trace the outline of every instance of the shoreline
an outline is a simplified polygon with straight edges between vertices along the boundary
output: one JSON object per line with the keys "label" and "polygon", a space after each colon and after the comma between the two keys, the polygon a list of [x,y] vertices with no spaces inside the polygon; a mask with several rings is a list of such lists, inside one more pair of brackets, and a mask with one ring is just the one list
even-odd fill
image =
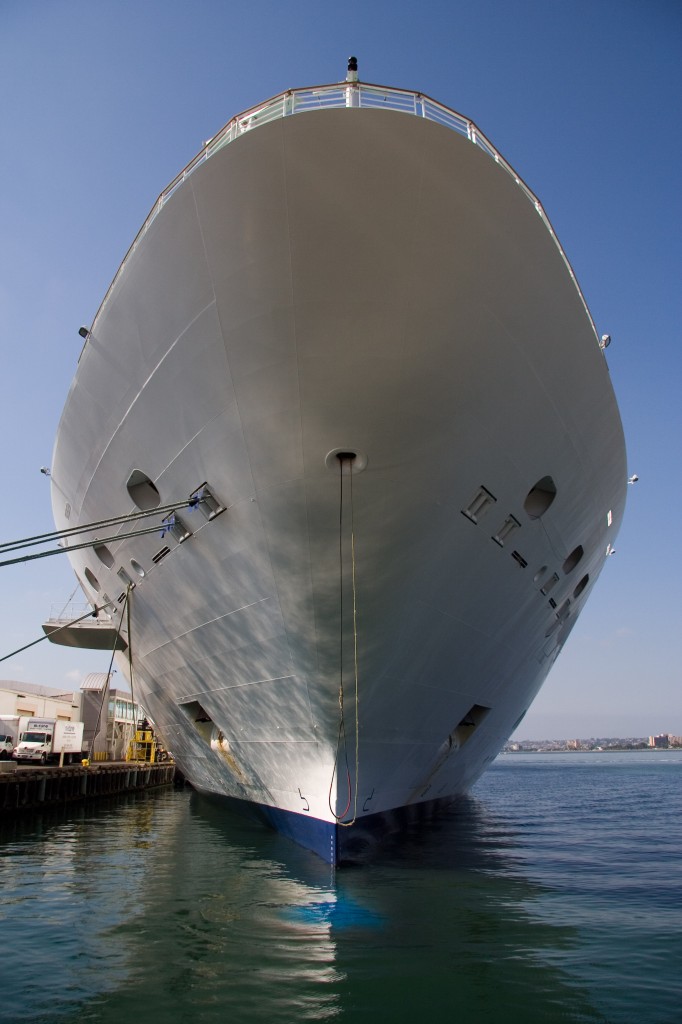
{"label": "shoreline", "polygon": [[616,753],[649,753],[653,754],[668,753],[676,751],[682,751],[682,747],[653,748],[649,747],[615,747],[593,748],[553,748],[540,747],[515,750],[503,750],[499,753],[512,755],[541,753],[546,754],[593,754]]}

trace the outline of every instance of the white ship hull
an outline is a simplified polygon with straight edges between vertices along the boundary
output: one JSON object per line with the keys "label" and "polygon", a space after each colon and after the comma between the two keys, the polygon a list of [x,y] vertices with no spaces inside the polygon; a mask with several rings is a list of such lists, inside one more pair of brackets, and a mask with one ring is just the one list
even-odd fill
{"label": "white ship hull", "polygon": [[[208,521],[200,509],[178,513],[191,537],[156,534],[114,541],[70,555],[87,597],[98,606],[110,598],[117,622],[130,576],[130,650],[135,691],[195,788],[258,806],[275,825],[334,862],[372,820],[464,793],[502,746],[541,686],[598,577],[622,516],[626,490],[625,443],[606,363],[580,292],[542,212],[508,168],[468,138],[428,118],[396,111],[348,107],[272,118],[223,146],[179,182],[132,248],[91,328],[58,431],[52,470],[54,515],[60,527],[89,523],[154,503],[179,504],[205,482],[226,511]],[[354,474],[342,479],[337,451],[355,453]],[[339,752],[341,681],[346,739]],[[127,675],[129,651],[116,657]]]}

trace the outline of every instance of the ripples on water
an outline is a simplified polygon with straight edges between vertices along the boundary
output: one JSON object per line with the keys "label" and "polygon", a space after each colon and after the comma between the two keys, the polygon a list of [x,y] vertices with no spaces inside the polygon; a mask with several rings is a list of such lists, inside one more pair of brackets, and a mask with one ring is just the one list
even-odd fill
{"label": "ripples on water", "polygon": [[0,1020],[36,1024],[117,1024],[142,1017],[163,1024],[310,1020],[503,1022],[509,1024],[584,1022],[671,1024],[681,1019],[682,868],[680,864],[682,752],[618,755],[512,755],[500,758],[478,784],[474,796],[430,830],[412,831],[386,848],[373,866],[336,873],[308,852],[184,790],[134,796],[102,806],[0,824],[0,873]]}

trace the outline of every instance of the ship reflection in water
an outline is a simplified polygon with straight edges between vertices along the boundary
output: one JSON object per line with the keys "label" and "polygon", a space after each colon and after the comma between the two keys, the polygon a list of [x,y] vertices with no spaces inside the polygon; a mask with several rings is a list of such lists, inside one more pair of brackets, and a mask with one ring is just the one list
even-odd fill
{"label": "ship reflection in water", "polygon": [[[163,1024],[302,1020],[411,1021],[419,1014],[481,1021],[602,1021],[581,984],[566,970],[580,947],[580,935],[551,912],[552,886],[529,881],[523,862],[521,839],[499,814],[470,798],[429,830],[428,841],[417,828],[394,840],[372,866],[336,872],[313,854],[192,793],[171,791],[151,797],[125,798],[107,810],[83,810],[78,818],[4,823],[0,879],[3,890],[4,969],[14,983],[3,991],[2,1020],[72,1021],[120,1024],[148,1006]],[[35,953],[40,949],[42,983],[36,986]]]}
{"label": "ship reflection in water", "polygon": [[319,924],[328,925],[335,931],[357,928],[368,929],[381,929],[385,923],[381,916],[342,893],[331,893],[328,899],[316,900],[307,904],[289,908],[283,916],[286,921],[295,924]]}

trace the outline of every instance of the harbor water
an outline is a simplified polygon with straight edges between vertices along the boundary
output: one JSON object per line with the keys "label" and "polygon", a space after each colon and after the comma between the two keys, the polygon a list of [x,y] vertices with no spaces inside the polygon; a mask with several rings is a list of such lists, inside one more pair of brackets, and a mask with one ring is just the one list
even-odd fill
{"label": "harbor water", "polygon": [[672,1024],[682,1017],[682,750],[633,753],[501,755],[476,786],[471,797],[428,830],[413,830],[387,845],[373,865],[334,872],[315,856],[185,789],[125,795],[97,805],[0,821],[0,1021],[39,1024],[114,1024],[135,1019],[198,1024],[327,1020],[354,1022],[497,1022],[525,1024],[564,1022]]}

